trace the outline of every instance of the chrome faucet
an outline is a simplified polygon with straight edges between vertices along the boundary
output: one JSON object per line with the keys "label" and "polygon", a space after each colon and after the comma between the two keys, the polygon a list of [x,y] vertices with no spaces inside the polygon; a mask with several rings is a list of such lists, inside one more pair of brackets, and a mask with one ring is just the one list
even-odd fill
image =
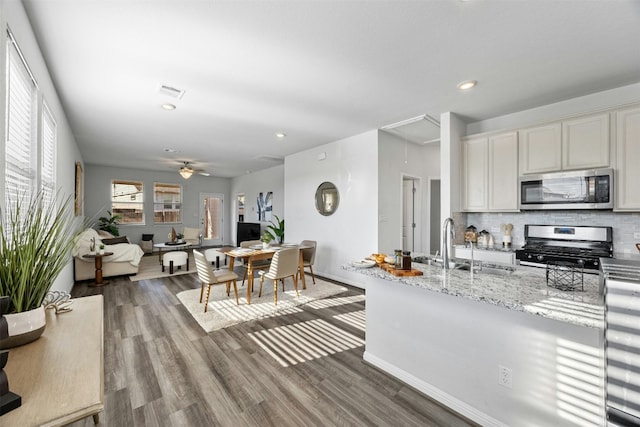
{"label": "chrome faucet", "polygon": [[442,248],[443,268],[447,271],[449,268],[449,262],[453,248],[453,241],[455,237],[454,223],[453,218],[449,217],[444,220],[443,224],[442,241]]}

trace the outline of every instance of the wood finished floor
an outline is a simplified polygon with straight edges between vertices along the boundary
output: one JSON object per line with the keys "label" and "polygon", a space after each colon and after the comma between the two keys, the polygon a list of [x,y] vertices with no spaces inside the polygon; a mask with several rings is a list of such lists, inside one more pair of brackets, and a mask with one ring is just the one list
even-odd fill
{"label": "wood finished floor", "polygon": [[[101,288],[91,288],[85,283],[76,284],[72,292],[73,298],[101,293],[104,297],[105,410],[100,415],[100,425],[111,426],[410,426],[467,426],[476,425],[450,411],[399,381],[363,362],[363,346],[285,367],[267,353],[249,334],[319,318],[363,340],[364,332],[357,327],[339,320],[333,316],[364,310],[364,301],[315,309],[304,307],[301,312],[248,322],[206,334],[175,296],[178,292],[199,287],[195,274],[168,278],[131,282],[127,277],[109,278],[110,284]],[[362,295],[362,290],[351,288],[347,292],[332,298]],[[90,417],[71,425],[88,427],[94,424]]]}

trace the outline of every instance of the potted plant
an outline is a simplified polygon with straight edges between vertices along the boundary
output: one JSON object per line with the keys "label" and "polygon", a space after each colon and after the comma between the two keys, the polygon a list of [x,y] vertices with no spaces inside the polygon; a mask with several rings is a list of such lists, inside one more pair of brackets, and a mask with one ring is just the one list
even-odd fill
{"label": "potted plant", "polygon": [[273,238],[273,237],[268,231],[264,231],[260,238],[261,241],[264,249],[268,248],[270,243]]}
{"label": "potted plant", "polygon": [[277,222],[270,221],[272,222],[267,227],[265,233],[268,233],[271,237],[272,240],[277,240],[280,244],[284,243],[284,219],[280,220],[278,216],[274,215]]}
{"label": "potted plant", "polygon": [[121,214],[114,214],[113,216],[111,211],[107,211],[108,215],[107,217],[99,217],[99,229],[108,232],[114,236],[119,236],[119,231],[117,226],[118,222],[121,218]]}
{"label": "potted plant", "polygon": [[[70,197],[59,203],[59,193],[45,203],[44,193],[40,192],[31,197],[19,196],[15,204],[11,203],[7,204],[14,207],[4,211],[0,210],[0,294],[12,298],[7,317],[9,327],[9,338],[0,341],[0,349],[24,344],[38,338],[44,330],[45,322],[44,309],[42,305],[44,298],[62,269],[68,264],[74,241],[86,224],[74,218],[73,207]],[[26,321],[29,325],[24,329],[20,329],[20,321]]]}
{"label": "potted plant", "polygon": [[105,246],[104,244],[100,244],[99,247],[99,254],[102,255],[104,254]]}

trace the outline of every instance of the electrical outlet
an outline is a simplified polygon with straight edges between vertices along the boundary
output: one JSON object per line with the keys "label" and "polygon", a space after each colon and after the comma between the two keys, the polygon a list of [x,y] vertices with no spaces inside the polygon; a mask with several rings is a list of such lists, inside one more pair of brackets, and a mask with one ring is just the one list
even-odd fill
{"label": "electrical outlet", "polygon": [[499,371],[498,384],[511,389],[512,387],[512,370],[509,368],[499,365]]}

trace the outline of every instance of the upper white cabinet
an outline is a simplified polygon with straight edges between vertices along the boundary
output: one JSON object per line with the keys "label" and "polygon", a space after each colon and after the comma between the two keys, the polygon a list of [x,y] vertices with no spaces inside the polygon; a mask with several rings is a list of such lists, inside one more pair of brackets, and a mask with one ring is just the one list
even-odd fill
{"label": "upper white cabinet", "polygon": [[610,146],[609,113],[585,116],[550,124],[519,130],[519,158],[520,174],[546,173],[556,171],[606,167],[610,167]]}
{"label": "upper white cabinet", "polygon": [[488,197],[489,209],[496,211],[505,211],[518,210],[518,137],[517,132],[510,132],[502,134],[496,135],[489,137],[488,146],[489,159],[488,182],[489,188]]}
{"label": "upper white cabinet", "polygon": [[638,186],[640,182],[640,134],[640,106],[632,109],[618,111],[615,115],[616,119],[616,149],[615,153],[616,159],[616,175],[614,179],[615,197],[615,201],[614,205],[616,210],[632,210],[636,211],[640,210],[640,190]]}
{"label": "upper white cabinet", "polygon": [[556,123],[548,125],[540,126],[519,130],[519,166],[520,174],[525,174],[540,173],[560,170],[562,166],[562,129],[560,123]]}
{"label": "upper white cabinet", "polygon": [[464,139],[462,141],[462,179],[463,189],[462,199],[463,211],[517,211],[518,179],[518,141],[516,131],[494,135]]}
{"label": "upper white cabinet", "polygon": [[463,194],[462,199],[463,209],[467,211],[479,211],[486,210],[488,205],[487,184],[488,178],[487,174],[488,166],[488,137],[481,137],[464,140],[462,144],[462,172]]}
{"label": "upper white cabinet", "polygon": [[562,169],[567,170],[571,170],[606,167],[610,166],[610,146],[609,113],[590,116],[564,121],[562,123],[562,145],[563,149],[562,164]]}

